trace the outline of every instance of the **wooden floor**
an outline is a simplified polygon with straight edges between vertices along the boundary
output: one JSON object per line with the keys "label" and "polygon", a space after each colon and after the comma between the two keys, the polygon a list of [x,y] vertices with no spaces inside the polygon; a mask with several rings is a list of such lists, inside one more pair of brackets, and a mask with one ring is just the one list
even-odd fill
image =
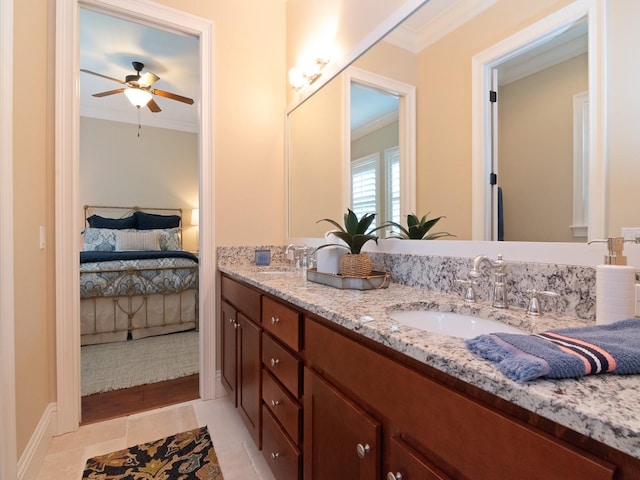
{"label": "wooden floor", "polygon": [[199,375],[195,374],[177,379],[91,395],[82,397],[81,401],[82,415],[81,425],[87,424],[124,416],[187,401],[199,399]]}

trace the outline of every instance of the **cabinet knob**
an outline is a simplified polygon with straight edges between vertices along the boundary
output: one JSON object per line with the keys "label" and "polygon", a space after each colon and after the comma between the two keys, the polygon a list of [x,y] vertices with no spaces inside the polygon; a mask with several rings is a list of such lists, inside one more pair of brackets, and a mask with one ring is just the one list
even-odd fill
{"label": "cabinet knob", "polygon": [[235,324],[234,322],[234,329],[236,329],[240,327],[240,324],[236,322]]}
{"label": "cabinet knob", "polygon": [[360,459],[363,459],[367,454],[371,452],[371,448],[369,444],[364,444],[359,443],[357,446],[357,454]]}
{"label": "cabinet knob", "polygon": [[275,326],[278,322],[279,324],[280,319],[277,317],[272,316],[271,319],[271,324]]}
{"label": "cabinet knob", "polygon": [[275,408],[276,406],[280,405],[280,401],[276,400],[272,400],[271,402],[271,406]]}
{"label": "cabinet knob", "polygon": [[403,478],[402,474],[399,472],[395,473],[395,474],[392,472],[388,472],[386,477],[387,479],[388,480],[402,480]]}
{"label": "cabinet knob", "polygon": [[270,362],[272,367],[273,367],[277,366],[280,362],[280,360],[276,358],[272,358]]}
{"label": "cabinet knob", "polygon": [[275,461],[278,457],[279,459],[280,454],[277,452],[272,452],[271,455],[272,460],[274,460]]}
{"label": "cabinet knob", "polygon": [[229,318],[228,321],[229,323],[233,323],[234,321],[234,319],[233,318]]}

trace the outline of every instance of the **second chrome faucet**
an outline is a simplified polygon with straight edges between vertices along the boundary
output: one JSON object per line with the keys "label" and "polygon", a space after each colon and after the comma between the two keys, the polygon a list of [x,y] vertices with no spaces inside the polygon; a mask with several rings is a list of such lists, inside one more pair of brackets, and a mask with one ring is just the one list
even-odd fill
{"label": "second chrome faucet", "polygon": [[469,277],[476,279],[481,276],[480,269],[485,262],[490,268],[494,276],[493,294],[492,301],[492,306],[498,308],[508,308],[506,281],[506,261],[503,260],[502,255],[498,255],[496,260],[491,260],[487,255],[481,254],[474,258],[472,268],[469,272]]}

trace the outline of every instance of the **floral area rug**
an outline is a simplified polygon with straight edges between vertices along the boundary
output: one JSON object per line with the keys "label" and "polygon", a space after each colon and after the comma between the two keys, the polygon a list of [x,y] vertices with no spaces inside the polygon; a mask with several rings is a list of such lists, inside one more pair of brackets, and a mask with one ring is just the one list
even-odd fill
{"label": "floral area rug", "polygon": [[83,475],[84,480],[222,480],[223,476],[206,426],[140,445],[92,458],[87,461]]}

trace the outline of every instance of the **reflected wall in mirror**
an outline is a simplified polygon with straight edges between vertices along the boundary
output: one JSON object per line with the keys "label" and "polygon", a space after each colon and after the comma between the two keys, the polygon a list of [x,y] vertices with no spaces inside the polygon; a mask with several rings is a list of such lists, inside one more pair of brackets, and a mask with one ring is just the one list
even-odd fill
{"label": "reflected wall in mirror", "polygon": [[[428,2],[416,14],[422,18],[417,23],[413,22],[416,16],[410,18],[400,27],[404,40],[392,34],[379,42],[354,63],[358,68],[416,85],[417,95],[417,164],[414,182],[417,192],[416,213],[432,212],[435,216],[446,215],[441,224],[442,229],[454,234],[460,239],[485,238],[473,236],[473,212],[477,197],[472,191],[475,187],[473,178],[472,141],[471,61],[474,56],[554,12],[554,9],[574,3],[569,1],[546,5],[550,2],[520,2],[517,10],[506,1],[498,1],[492,7],[461,24],[452,23],[452,30],[443,35],[428,36],[433,30],[429,28]],[[296,224],[295,216],[291,215],[288,234],[292,236],[318,236],[311,229]],[[311,97],[321,96],[326,87],[334,87],[343,82],[337,77]],[[558,237],[540,237],[527,239],[538,241],[559,241]],[[293,170],[298,159],[291,156],[288,167]],[[565,222],[564,230],[571,236],[571,221]],[[554,172],[548,171],[541,181],[556,177]],[[293,115],[298,115],[297,110],[307,108],[308,100],[293,111]],[[538,199],[545,194],[545,183],[540,185]],[[569,192],[573,190],[572,184],[560,187]],[[289,148],[298,141],[292,134]],[[556,199],[555,204],[565,204],[567,199]],[[304,185],[295,181],[295,188],[304,189]],[[502,21],[496,27],[495,20],[498,16]],[[541,210],[541,217],[550,214]],[[343,204],[336,215],[344,210]],[[387,58],[386,62],[381,62],[379,58]],[[330,216],[322,213],[318,218]],[[465,2],[454,2],[454,6]],[[408,30],[413,36],[407,37]],[[290,178],[290,188],[294,185]]]}

